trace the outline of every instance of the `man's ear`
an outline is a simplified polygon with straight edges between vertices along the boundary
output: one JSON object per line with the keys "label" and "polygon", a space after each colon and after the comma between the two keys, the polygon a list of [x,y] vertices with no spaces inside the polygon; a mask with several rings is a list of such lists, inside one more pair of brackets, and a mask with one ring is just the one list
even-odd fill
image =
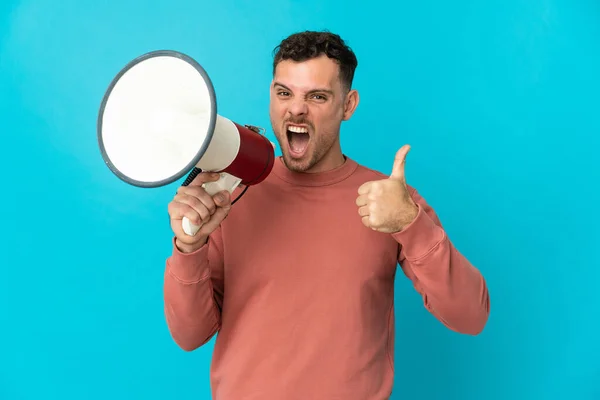
{"label": "man's ear", "polygon": [[359,103],[359,95],[357,90],[350,90],[346,96],[344,108],[343,120],[349,120],[355,111]]}

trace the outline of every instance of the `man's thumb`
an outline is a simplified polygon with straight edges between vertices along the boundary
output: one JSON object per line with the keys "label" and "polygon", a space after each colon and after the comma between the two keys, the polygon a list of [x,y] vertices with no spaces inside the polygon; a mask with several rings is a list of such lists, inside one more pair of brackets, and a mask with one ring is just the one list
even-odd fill
{"label": "man's thumb", "polygon": [[231,206],[231,195],[227,190],[223,190],[215,195],[214,198],[217,207],[226,209],[228,211]]}
{"label": "man's thumb", "polygon": [[406,157],[410,149],[410,145],[405,145],[401,148],[400,148],[396,154],[390,178],[395,179],[404,179],[405,173],[405,165]]}

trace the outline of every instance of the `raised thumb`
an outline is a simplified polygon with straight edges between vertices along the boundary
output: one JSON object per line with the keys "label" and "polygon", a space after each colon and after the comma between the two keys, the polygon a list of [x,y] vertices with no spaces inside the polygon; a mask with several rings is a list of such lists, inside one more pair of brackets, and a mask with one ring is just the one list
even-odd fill
{"label": "raised thumb", "polygon": [[396,154],[390,178],[395,179],[404,179],[405,175],[405,163],[407,155],[410,150],[410,145],[405,145],[400,148]]}

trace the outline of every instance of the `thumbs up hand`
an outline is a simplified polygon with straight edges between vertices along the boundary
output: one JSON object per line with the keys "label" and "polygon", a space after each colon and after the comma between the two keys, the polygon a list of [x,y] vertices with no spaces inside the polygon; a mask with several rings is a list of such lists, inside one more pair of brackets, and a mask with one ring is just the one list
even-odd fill
{"label": "thumbs up hand", "polygon": [[416,218],[418,211],[418,207],[412,199],[408,190],[405,178],[405,160],[410,149],[410,145],[405,145],[397,152],[391,175],[387,178],[382,180],[367,182],[360,186],[356,203],[358,211],[364,225],[379,232],[390,233],[399,232]]}

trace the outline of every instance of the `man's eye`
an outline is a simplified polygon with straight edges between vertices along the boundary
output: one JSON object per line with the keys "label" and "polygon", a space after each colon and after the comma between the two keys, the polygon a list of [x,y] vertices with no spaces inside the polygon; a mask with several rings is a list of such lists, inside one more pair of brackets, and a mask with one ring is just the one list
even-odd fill
{"label": "man's eye", "polygon": [[316,94],[312,96],[314,99],[319,100],[326,100],[326,97],[322,95]]}
{"label": "man's eye", "polygon": [[287,96],[290,94],[287,92],[281,91],[277,93],[279,94],[277,95],[283,96]]}

